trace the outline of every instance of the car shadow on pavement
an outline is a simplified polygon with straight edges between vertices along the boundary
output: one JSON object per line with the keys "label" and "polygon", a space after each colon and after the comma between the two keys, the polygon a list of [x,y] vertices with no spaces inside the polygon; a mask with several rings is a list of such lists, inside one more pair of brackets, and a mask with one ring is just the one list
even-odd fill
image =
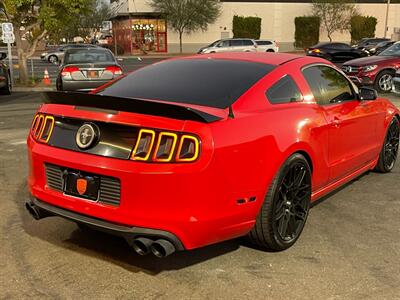
{"label": "car shadow on pavement", "polygon": [[26,184],[22,184],[17,192],[15,201],[18,206],[18,210],[22,225],[23,231],[32,238],[41,240],[69,251],[75,251],[85,255],[104,260],[115,264],[131,272],[143,272],[152,275],[156,275],[164,271],[182,269],[225,254],[235,251],[244,244],[241,239],[236,239],[208,246],[194,250],[188,251],[177,252],[167,257],[160,259],[151,254],[144,256],[137,255],[123,238],[90,229],[82,230],[74,223],[59,217],[49,217],[36,221],[29,214],[25,208],[25,200],[28,199],[28,194]]}
{"label": "car shadow on pavement", "polygon": [[[237,250],[242,247],[259,251],[265,251],[247,241],[244,237],[227,241],[197,249],[188,251],[177,252],[167,257],[160,259],[150,254],[146,256],[140,256],[133,250],[123,238],[90,229],[84,230],[79,229],[77,225],[72,222],[59,217],[51,217],[36,221],[33,219],[25,209],[24,200],[28,198],[28,194],[26,184],[22,184],[16,196],[16,200],[22,223],[22,227],[27,234],[58,247],[78,252],[81,254],[101,259],[119,266],[131,272],[142,272],[152,275],[156,275],[164,271],[177,270],[207,261],[219,256],[226,255]],[[365,173],[346,184],[333,192],[325,196],[312,204],[314,206],[323,202],[364,176],[369,173]]]}
{"label": "car shadow on pavement", "polygon": [[331,192],[323,196],[317,200],[311,203],[311,208],[316,206],[324,202],[338,193],[345,189],[350,185],[358,181],[365,176],[370,174],[371,171],[368,171],[356,177],[350,181],[337,188]]}

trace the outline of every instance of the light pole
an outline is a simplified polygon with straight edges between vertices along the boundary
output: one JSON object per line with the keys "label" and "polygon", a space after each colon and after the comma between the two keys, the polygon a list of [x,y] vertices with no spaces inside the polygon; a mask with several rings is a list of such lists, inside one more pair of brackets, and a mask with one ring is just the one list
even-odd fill
{"label": "light pole", "polygon": [[390,0],[387,0],[386,16],[385,21],[384,36],[385,39],[387,37],[388,25],[389,10],[390,4]]}

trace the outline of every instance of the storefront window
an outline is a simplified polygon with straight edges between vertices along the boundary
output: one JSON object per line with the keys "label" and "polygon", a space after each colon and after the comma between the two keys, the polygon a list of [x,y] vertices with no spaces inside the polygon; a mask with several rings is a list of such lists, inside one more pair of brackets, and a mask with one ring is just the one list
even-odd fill
{"label": "storefront window", "polygon": [[132,51],[141,53],[154,52],[166,52],[166,24],[165,20],[159,19],[131,19],[132,37]]}

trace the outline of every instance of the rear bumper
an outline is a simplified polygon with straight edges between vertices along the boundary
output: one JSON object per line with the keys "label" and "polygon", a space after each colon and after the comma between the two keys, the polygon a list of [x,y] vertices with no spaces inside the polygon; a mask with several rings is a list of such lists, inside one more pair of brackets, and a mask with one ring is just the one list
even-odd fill
{"label": "rear bumper", "polygon": [[181,251],[185,250],[180,240],[172,233],[165,231],[147,228],[125,226],[116,224],[71,211],[55,206],[31,197],[29,204],[33,206],[46,216],[58,216],[75,222],[82,223],[97,230],[113,234],[124,238],[131,246],[134,239],[140,237],[146,237],[154,239],[165,239],[169,241],[174,245],[176,250]]}
{"label": "rear bumper", "polygon": [[104,84],[108,83],[111,80],[106,80],[86,81],[67,81],[63,80],[62,85],[62,90],[65,91],[90,91],[95,89],[99,87]]}
{"label": "rear bumper", "polygon": [[[35,142],[32,138],[28,136],[28,149],[29,169],[28,186],[31,194],[43,203],[95,219],[125,227],[136,228],[146,228],[170,233],[177,237],[186,249],[191,249],[241,236],[247,234],[253,226],[261,203],[257,201],[242,205],[238,204],[237,199],[252,196],[258,199],[263,199],[265,192],[264,188],[258,191],[236,191],[235,184],[221,178],[222,169],[220,163],[212,162],[202,165],[196,163],[163,165],[149,164],[120,159],[109,158],[57,148]],[[91,173],[120,179],[120,203],[118,207],[67,195],[62,192],[50,188],[46,183],[45,163],[52,164]]]}

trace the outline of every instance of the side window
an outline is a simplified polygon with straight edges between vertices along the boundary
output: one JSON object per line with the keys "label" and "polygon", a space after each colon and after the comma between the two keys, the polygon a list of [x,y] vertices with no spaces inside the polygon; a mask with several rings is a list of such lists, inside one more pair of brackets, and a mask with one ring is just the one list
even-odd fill
{"label": "side window", "polygon": [[240,46],[244,45],[243,44],[243,40],[231,40],[231,46],[235,47]]}
{"label": "side window", "polygon": [[218,45],[218,47],[229,47],[229,41],[228,40],[225,40],[221,41]]}
{"label": "side window", "polygon": [[314,66],[304,69],[302,72],[312,91],[314,95],[316,102],[320,105],[325,105],[334,103],[338,103],[355,99],[353,92],[348,81],[344,76],[334,69],[330,67],[326,66]]}
{"label": "side window", "polygon": [[243,45],[246,46],[253,46],[254,45],[252,41],[250,40],[243,40]]}
{"label": "side window", "polygon": [[336,48],[346,50],[351,49],[351,47],[345,44],[335,44]]}
{"label": "side window", "polygon": [[278,104],[294,102],[300,101],[302,100],[302,96],[296,84],[292,78],[288,74],[278,81],[271,87],[267,90],[266,95],[268,99],[271,104]]}

